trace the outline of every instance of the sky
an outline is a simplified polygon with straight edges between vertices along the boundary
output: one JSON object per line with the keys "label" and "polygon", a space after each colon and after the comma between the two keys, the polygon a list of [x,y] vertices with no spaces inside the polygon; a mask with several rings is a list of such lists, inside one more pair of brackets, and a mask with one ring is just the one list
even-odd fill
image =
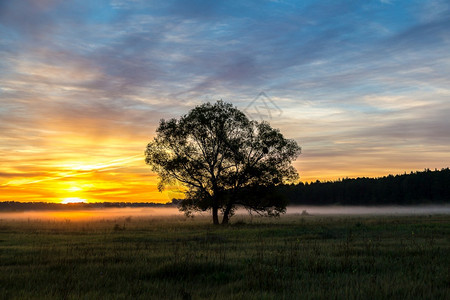
{"label": "sky", "polygon": [[144,148],[153,138],[160,119],[178,118],[197,105],[222,99],[235,105],[253,119],[267,121],[287,138],[296,140],[303,151],[294,164],[303,182],[359,177],[376,177],[407,172],[450,167],[450,4],[449,0],[413,1],[380,0],[374,1],[179,1],[113,0],[81,1],[59,0],[0,0],[0,201],[89,202],[165,202],[179,195],[177,185],[162,193],[157,191],[157,177],[144,162]]}

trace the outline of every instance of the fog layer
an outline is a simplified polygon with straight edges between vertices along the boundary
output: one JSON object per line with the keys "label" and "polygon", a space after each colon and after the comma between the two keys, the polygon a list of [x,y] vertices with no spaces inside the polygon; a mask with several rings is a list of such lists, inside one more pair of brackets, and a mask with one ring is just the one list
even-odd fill
{"label": "fog layer", "polygon": [[[0,212],[0,220],[12,220],[25,221],[23,220],[62,221],[66,220],[75,221],[90,221],[115,220],[129,218],[154,218],[176,216],[183,216],[176,207],[158,207],[156,208],[112,208],[83,210],[53,211],[35,211],[13,212]],[[351,215],[355,216],[374,215],[419,215],[442,214],[450,215],[450,205],[425,205],[421,206],[374,206],[370,207],[364,206],[292,206],[287,208],[287,215]],[[246,210],[240,210],[236,213],[241,215],[248,214]],[[206,212],[201,215],[209,215]]]}

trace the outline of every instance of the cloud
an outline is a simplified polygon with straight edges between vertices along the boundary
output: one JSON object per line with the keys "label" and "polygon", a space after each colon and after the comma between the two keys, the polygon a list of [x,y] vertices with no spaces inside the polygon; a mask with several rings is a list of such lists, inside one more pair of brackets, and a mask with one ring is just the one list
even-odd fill
{"label": "cloud", "polygon": [[[3,180],[22,180],[27,173],[32,181],[53,176],[71,162],[82,165],[141,154],[152,137],[161,118],[178,117],[201,102],[225,99],[244,109],[260,91],[265,91],[283,111],[281,118],[270,121],[288,137],[296,139],[305,150],[296,164],[304,178],[334,178],[349,175],[384,175],[390,171],[430,167],[445,167],[449,157],[445,150],[450,144],[446,130],[449,126],[448,119],[450,27],[448,16],[450,9],[447,1],[390,1],[389,5],[380,2],[316,1],[232,1],[222,2],[200,1],[96,1],[92,2],[41,0],[37,1],[1,1],[0,12],[0,61],[0,146]],[[138,163],[129,170],[125,168],[101,175],[90,174],[90,179],[107,186],[117,179],[128,183],[145,180],[146,166]],[[56,197],[43,182],[33,197]],[[145,182],[133,186],[145,198]],[[118,194],[121,186],[103,188]]]}

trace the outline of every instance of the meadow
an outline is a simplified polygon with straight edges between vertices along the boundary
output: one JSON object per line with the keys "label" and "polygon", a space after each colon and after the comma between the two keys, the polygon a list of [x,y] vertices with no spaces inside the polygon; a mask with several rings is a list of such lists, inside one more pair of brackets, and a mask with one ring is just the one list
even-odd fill
{"label": "meadow", "polygon": [[144,218],[127,217],[108,220],[77,221],[63,220],[0,220],[0,299],[450,299],[450,215],[396,216],[305,216],[299,215],[284,216],[278,219],[235,216],[229,226],[212,226],[209,217],[184,218],[180,216]]}

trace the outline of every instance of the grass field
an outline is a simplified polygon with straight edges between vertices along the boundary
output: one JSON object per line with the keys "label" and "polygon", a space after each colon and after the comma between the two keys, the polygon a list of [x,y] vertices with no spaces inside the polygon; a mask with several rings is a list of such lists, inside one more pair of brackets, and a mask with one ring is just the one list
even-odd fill
{"label": "grass field", "polygon": [[0,299],[7,299],[389,299],[450,299],[450,216],[383,217],[345,217],[285,216],[280,219],[247,219],[237,216],[229,226],[212,226],[207,218],[185,219],[181,217],[140,219],[124,218],[113,221],[78,222],[44,221],[0,221]]}

